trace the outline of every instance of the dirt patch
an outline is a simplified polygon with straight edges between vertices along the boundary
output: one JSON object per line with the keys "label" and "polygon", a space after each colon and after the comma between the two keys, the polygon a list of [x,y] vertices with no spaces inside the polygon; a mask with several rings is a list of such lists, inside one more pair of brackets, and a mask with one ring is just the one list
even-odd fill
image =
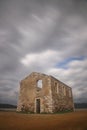
{"label": "dirt patch", "polygon": [[69,113],[61,114],[24,114],[13,112],[0,112],[0,130],[87,130],[87,110],[80,110],[82,111],[77,111]]}

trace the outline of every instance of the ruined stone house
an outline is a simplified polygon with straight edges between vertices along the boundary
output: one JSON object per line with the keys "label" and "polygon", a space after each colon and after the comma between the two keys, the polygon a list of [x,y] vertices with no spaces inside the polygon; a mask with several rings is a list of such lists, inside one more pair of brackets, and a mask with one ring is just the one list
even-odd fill
{"label": "ruined stone house", "polygon": [[19,98],[18,102],[17,111],[26,111],[36,113],[55,113],[61,111],[69,110],[73,110],[74,108],[73,102],[72,89],[68,86],[62,82],[55,78],[49,75],[41,74],[43,73],[32,72],[31,74],[20,82],[20,89]]}

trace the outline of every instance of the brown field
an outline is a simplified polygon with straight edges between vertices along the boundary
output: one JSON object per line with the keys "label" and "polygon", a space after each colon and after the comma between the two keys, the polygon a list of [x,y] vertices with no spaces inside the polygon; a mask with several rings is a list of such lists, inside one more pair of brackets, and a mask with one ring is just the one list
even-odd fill
{"label": "brown field", "polygon": [[87,110],[80,110],[82,111],[77,111],[69,113],[61,114],[24,114],[13,112],[0,112],[0,130],[87,130]]}

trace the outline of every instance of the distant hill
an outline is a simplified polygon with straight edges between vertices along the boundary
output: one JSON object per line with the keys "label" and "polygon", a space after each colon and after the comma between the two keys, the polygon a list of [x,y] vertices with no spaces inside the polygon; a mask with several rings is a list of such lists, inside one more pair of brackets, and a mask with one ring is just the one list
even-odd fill
{"label": "distant hill", "polygon": [[74,103],[75,108],[87,108],[87,103]]}
{"label": "distant hill", "polygon": [[[87,108],[87,103],[74,103],[75,108]],[[6,104],[0,104],[0,108],[17,108],[17,106],[16,105]]]}
{"label": "distant hill", "polygon": [[16,105],[6,104],[0,104],[0,108],[17,108],[17,106]]}

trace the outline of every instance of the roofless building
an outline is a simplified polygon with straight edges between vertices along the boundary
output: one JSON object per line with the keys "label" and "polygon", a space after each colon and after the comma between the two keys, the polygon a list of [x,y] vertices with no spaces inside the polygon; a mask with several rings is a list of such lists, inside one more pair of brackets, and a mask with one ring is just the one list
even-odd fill
{"label": "roofless building", "polygon": [[18,102],[17,111],[27,111],[31,113],[57,113],[55,112],[70,110],[74,110],[74,106],[73,101],[72,91],[71,87],[68,86],[62,82],[52,76],[43,74],[42,73],[32,72],[32,73],[20,82],[20,89],[19,98]]}

